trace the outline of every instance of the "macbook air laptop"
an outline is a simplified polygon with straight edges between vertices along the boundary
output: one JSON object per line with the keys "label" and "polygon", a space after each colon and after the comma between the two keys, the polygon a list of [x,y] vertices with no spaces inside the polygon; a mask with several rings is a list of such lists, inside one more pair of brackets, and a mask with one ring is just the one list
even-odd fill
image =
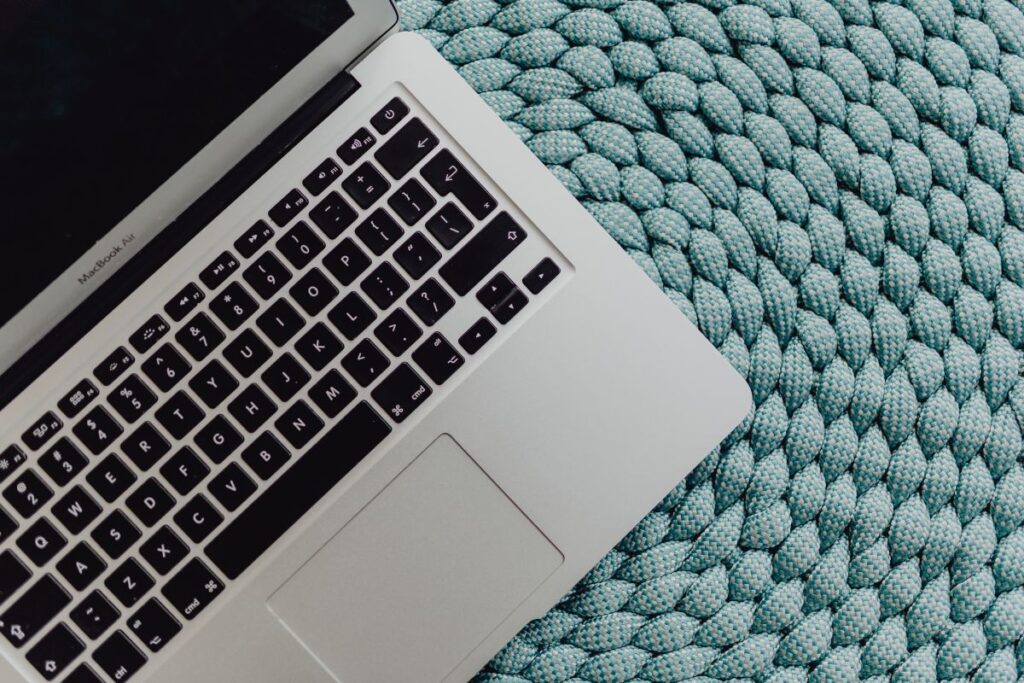
{"label": "macbook air laptop", "polygon": [[165,0],[89,3],[0,0],[0,187],[4,260],[0,286],[0,681],[318,683],[465,682],[529,620],[542,615],[744,417],[750,404],[744,381],[424,39],[395,32],[397,12],[387,0]]}

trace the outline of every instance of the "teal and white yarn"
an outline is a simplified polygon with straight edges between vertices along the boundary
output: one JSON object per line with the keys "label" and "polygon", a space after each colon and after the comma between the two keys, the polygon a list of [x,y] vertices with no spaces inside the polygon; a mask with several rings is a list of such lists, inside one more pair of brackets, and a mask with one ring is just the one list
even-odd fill
{"label": "teal and white yarn", "polygon": [[757,406],[749,418],[544,617],[525,628],[477,678],[488,683],[747,681],[782,683],[867,680],[1011,682],[1024,680],[1024,379],[1024,0],[707,0],[659,4],[645,0],[399,0],[404,27],[426,36],[749,381]]}

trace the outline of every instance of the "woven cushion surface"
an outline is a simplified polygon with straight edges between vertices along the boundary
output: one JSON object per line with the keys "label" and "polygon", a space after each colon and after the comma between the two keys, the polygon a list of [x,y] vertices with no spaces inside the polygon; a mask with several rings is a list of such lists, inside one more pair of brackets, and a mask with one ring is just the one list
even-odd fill
{"label": "woven cushion surface", "polygon": [[1018,681],[1024,679],[1024,463],[1021,426],[1024,422],[1024,0],[768,0],[655,3],[645,0],[399,0],[403,27],[427,37],[601,224],[748,380],[756,405],[742,425],[595,567],[549,614],[526,627],[477,677],[487,683],[739,681]]}

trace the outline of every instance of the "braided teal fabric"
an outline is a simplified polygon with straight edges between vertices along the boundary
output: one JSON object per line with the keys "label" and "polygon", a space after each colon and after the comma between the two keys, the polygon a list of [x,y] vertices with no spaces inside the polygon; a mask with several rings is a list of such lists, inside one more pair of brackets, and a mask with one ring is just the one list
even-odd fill
{"label": "braided teal fabric", "polygon": [[706,0],[658,4],[646,0],[399,0],[403,25],[427,37],[663,290],[749,381],[756,405],[746,421],[545,616],[526,627],[477,678],[488,683],[751,681],[781,683],[870,680],[1007,682],[1024,680],[1024,462],[1021,427],[1024,422],[1024,0]]}

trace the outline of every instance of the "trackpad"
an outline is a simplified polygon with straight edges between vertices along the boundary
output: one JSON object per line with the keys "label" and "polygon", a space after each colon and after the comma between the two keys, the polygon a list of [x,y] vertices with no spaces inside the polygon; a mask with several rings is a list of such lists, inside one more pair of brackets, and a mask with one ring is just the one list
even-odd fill
{"label": "trackpad", "polygon": [[450,436],[445,435],[436,440],[269,599],[269,606],[287,628],[341,683],[439,682],[515,608],[564,561],[560,553]]}

